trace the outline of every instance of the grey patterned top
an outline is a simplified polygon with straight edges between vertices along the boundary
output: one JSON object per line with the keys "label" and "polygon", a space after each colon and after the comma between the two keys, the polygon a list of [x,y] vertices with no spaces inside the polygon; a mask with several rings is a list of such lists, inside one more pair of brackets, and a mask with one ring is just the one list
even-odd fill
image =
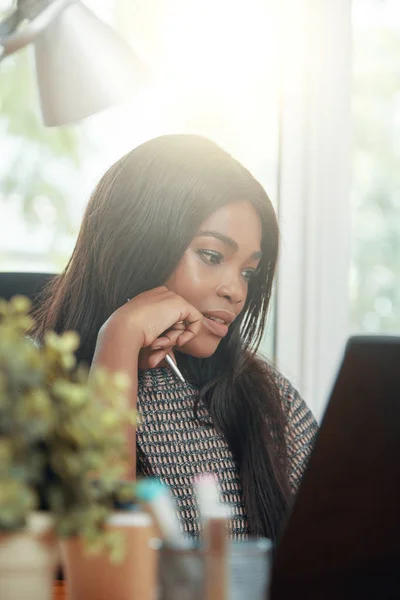
{"label": "grey patterned top", "polygon": [[[236,539],[246,538],[248,534],[246,511],[242,501],[241,484],[238,471],[227,443],[212,425],[211,417],[205,403],[199,402],[197,414],[200,419],[195,419],[194,406],[199,390],[188,383],[181,383],[168,368],[160,368],[142,372],[139,377],[138,406],[140,421],[137,431],[138,463],[138,474],[155,476],[169,486],[177,500],[183,531],[196,538],[199,534],[198,515],[192,485],[193,478],[198,474],[211,472],[217,475],[223,502],[232,504],[234,515],[231,524],[231,536]],[[287,416],[286,438],[292,490],[296,490],[301,478],[312,447],[317,428],[315,419],[297,392],[282,375],[277,374],[284,409]]]}

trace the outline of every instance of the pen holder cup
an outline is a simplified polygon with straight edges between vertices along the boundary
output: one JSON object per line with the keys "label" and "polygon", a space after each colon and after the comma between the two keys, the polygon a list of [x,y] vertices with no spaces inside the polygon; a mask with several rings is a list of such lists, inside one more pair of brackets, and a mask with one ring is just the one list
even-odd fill
{"label": "pen holder cup", "polygon": [[198,545],[194,545],[187,549],[174,549],[166,547],[161,547],[159,557],[159,569],[158,573],[159,579],[159,600],[203,600],[204,596],[203,590],[204,578],[204,556]]}
{"label": "pen holder cup", "polygon": [[226,597],[220,600],[267,600],[270,583],[270,577],[272,557],[272,542],[268,539],[263,538],[258,540],[235,541],[229,542],[227,546],[227,555],[225,559],[204,553],[200,545],[194,545],[190,549],[178,550],[165,547],[160,548],[159,563],[159,600],[209,600],[214,597],[208,586],[207,577],[221,569],[226,569]]}
{"label": "pen holder cup", "polygon": [[227,568],[228,589],[227,600],[241,600],[245,599],[258,600],[267,600],[270,583],[270,577],[272,558],[272,549],[273,545],[271,540],[264,538],[251,540],[241,541],[233,541],[228,545]]}
{"label": "pen holder cup", "polygon": [[[61,540],[61,551],[63,567],[67,582],[67,600],[115,600],[120,599],[139,600],[153,600],[157,581],[158,548],[156,534],[151,518],[146,513],[130,511],[116,511],[110,518],[107,525],[107,530],[120,536],[124,546],[123,559],[115,563],[111,561],[108,553],[88,554],[82,540],[78,537]],[[0,599],[4,599],[0,590]]]}

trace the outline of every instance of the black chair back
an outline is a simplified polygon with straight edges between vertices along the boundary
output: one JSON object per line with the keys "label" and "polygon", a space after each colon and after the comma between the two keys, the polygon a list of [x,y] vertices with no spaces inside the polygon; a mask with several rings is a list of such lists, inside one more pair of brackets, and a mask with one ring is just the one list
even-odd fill
{"label": "black chair back", "polygon": [[44,287],[54,275],[48,273],[0,272],[0,298],[9,299],[16,295],[23,295],[28,297],[35,304]]}

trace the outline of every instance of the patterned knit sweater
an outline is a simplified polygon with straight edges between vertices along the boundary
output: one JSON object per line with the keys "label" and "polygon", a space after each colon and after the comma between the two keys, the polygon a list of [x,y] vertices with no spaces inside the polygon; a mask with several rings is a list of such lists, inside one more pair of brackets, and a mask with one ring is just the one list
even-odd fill
{"label": "patterned knit sweater", "polygon": [[[232,505],[234,514],[231,524],[231,534],[234,539],[245,539],[248,535],[246,510],[242,500],[241,484],[238,470],[226,441],[213,427],[210,414],[204,403],[199,402],[196,419],[193,408],[198,397],[198,390],[188,383],[181,383],[168,368],[158,368],[142,372],[139,377],[138,406],[140,421],[137,432],[138,466],[138,475],[155,476],[168,485],[176,498],[184,533],[196,537],[200,534],[198,515],[192,484],[193,477],[202,473],[213,473],[217,476],[223,501]],[[287,420],[286,435],[291,487],[295,491],[300,481],[318,428],[314,418],[304,402],[288,381],[282,376],[277,374],[282,401]]]}

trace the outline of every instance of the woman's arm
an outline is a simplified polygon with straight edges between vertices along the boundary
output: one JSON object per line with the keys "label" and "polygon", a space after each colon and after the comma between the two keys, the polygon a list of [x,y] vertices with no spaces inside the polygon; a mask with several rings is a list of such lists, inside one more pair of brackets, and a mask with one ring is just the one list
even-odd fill
{"label": "woman's arm", "polygon": [[[138,358],[141,347],[139,343],[137,334],[129,335],[127,329],[121,323],[120,327],[115,326],[111,327],[104,327],[100,330],[97,341],[93,360],[91,370],[101,367],[109,372],[125,372],[129,377],[130,381],[130,385],[127,391],[130,406],[136,410],[138,385]],[[126,434],[129,455],[131,458],[130,467],[125,477],[128,481],[136,480],[136,432],[134,427],[130,427]]]}
{"label": "woman's arm", "polygon": [[[172,351],[173,347],[185,344],[199,333],[203,316],[181,297],[164,287],[160,287],[139,295],[114,312],[99,331],[91,369],[102,368],[110,372],[124,372],[131,378],[128,393],[130,405],[135,410],[137,403],[139,356],[141,368],[154,368],[165,359],[166,354]],[[127,431],[126,436],[129,454],[132,458],[126,478],[133,481],[136,477],[136,433],[133,427]]]}

